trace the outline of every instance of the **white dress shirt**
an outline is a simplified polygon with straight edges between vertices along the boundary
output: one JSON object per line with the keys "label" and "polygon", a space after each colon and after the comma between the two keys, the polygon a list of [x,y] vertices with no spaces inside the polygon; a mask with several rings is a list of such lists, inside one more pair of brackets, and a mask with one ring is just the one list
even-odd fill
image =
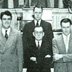
{"label": "white dress shirt", "polygon": [[39,40],[35,40],[36,46],[37,48],[38,46],[38,41],[39,43],[39,47],[41,47],[42,41],[43,40],[37,41]]}
{"label": "white dress shirt", "polygon": [[[37,20],[34,20],[35,25],[36,27],[37,21]],[[40,26],[41,20],[38,21],[39,26]]]}
{"label": "white dress shirt", "polygon": [[67,36],[63,34],[63,37],[66,50],[66,54],[68,52],[68,48],[70,36],[70,34],[68,35]]}
{"label": "white dress shirt", "polygon": [[10,32],[10,28],[6,29],[2,28],[2,32],[3,36],[5,36],[5,32],[7,29],[7,33],[9,37]]}

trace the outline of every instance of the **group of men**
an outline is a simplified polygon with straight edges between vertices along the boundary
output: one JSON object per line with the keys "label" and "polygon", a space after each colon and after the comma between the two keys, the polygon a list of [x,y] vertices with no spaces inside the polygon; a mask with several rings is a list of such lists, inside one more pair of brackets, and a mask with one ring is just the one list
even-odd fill
{"label": "group of men", "polygon": [[[24,54],[24,64],[25,62],[24,66],[25,65],[27,69],[27,72],[50,72],[50,67],[52,59],[52,54],[53,56],[52,51],[52,36],[53,38],[52,28],[50,23],[46,22],[45,21],[41,19],[43,11],[43,8],[39,6],[35,6],[37,7],[34,7],[33,12],[33,16],[34,20],[26,24],[23,30],[23,40]],[[38,45],[38,41],[39,43],[39,48]]]}
{"label": "group of men", "polygon": [[23,66],[26,68],[27,68],[27,72],[51,72],[51,65],[54,61],[54,71],[57,72],[72,72],[72,47],[71,49],[72,45],[72,41],[71,26],[71,20],[67,18],[62,19],[60,23],[61,25],[62,30],[62,34],[55,38],[53,38],[53,34],[51,24],[41,19],[43,11],[43,8],[39,6],[35,6],[33,9],[33,16],[34,20],[28,23],[24,26],[23,32],[23,36],[22,37],[20,32],[16,30],[11,27],[12,16],[11,12],[7,11],[1,13],[1,18],[2,24],[0,30],[0,72],[22,72]]}

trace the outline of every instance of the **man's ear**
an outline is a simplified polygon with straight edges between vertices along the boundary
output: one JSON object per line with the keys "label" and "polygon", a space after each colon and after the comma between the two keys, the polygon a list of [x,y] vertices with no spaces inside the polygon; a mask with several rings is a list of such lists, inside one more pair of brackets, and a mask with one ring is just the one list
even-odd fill
{"label": "man's ear", "polygon": [[34,33],[33,31],[33,36],[35,36]]}
{"label": "man's ear", "polygon": [[43,37],[45,35],[44,31],[43,33]]}

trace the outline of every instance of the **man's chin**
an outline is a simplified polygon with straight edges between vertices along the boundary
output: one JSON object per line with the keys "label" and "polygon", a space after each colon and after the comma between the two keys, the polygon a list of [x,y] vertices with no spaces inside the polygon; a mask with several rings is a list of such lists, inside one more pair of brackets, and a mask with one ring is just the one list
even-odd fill
{"label": "man's chin", "polygon": [[43,39],[37,39],[39,41]]}
{"label": "man's chin", "polygon": [[8,27],[3,27],[6,29],[10,28],[10,26]]}

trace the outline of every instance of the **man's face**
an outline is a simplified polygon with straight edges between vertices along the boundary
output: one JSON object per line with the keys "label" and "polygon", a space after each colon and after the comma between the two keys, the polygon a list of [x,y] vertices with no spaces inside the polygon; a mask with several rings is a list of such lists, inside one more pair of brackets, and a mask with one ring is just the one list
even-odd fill
{"label": "man's face", "polygon": [[41,41],[44,35],[43,29],[41,28],[35,28],[35,32],[34,30],[33,35],[35,38],[35,39],[39,41],[40,39]]}
{"label": "man's face", "polygon": [[2,27],[6,29],[8,29],[10,27],[11,23],[11,17],[6,15],[3,15],[2,20]]}
{"label": "man's face", "polygon": [[62,22],[62,28],[63,34],[67,36],[68,35],[69,35],[71,30],[70,23],[68,22],[66,23]]}
{"label": "man's face", "polygon": [[39,8],[36,7],[33,13],[34,14],[34,18],[37,20],[40,20],[42,16],[42,10],[43,9]]}

